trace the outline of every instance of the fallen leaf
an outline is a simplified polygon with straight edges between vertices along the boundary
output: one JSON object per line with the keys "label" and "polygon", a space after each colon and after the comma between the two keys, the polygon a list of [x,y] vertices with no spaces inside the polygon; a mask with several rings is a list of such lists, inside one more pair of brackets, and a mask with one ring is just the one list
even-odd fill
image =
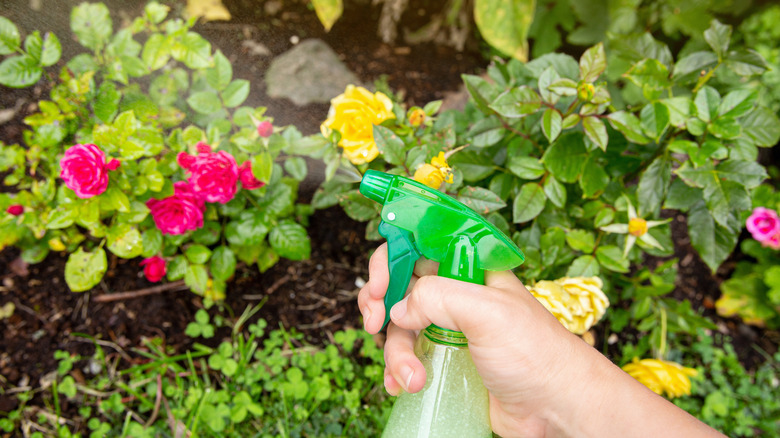
{"label": "fallen leaf", "polygon": [[15,309],[15,305],[11,302],[7,302],[6,304],[1,307],[0,308],[0,320],[7,318],[8,318],[13,315]]}
{"label": "fallen leaf", "polygon": [[228,22],[231,18],[231,14],[222,3],[221,0],[187,0],[186,12],[189,17],[200,17],[207,21],[223,20]]}

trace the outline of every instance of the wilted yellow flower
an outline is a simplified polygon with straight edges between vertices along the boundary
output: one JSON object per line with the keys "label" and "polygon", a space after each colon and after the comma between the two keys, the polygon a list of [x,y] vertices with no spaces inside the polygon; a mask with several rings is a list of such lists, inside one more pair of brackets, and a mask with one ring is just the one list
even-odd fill
{"label": "wilted yellow flower", "polygon": [[432,159],[430,164],[426,163],[419,166],[416,170],[414,176],[415,180],[428,186],[434,189],[439,189],[443,182],[451,183],[455,180],[451,169],[447,164],[444,152],[440,152],[439,155],[433,158]]}
{"label": "wilted yellow flower", "polygon": [[59,237],[56,237],[49,239],[48,244],[49,248],[53,251],[64,251],[66,248],[64,244],[60,238]]}
{"label": "wilted yellow flower", "polygon": [[608,299],[601,289],[604,285],[599,277],[565,277],[552,281],[539,281],[529,290],[542,304],[551,313],[570,331],[576,334],[581,335],[585,333],[603,317],[609,304]]}
{"label": "wilted yellow flower", "polygon": [[336,130],[342,135],[338,144],[343,148],[345,156],[354,164],[359,165],[374,160],[379,154],[373,135],[373,124],[380,124],[386,120],[395,118],[392,109],[392,101],[384,94],[380,92],[372,93],[362,87],[348,85],[344,93],[332,99],[328,117],[320,126],[322,135],[329,136],[332,130]]}
{"label": "wilted yellow flower", "polygon": [[623,370],[657,394],[661,395],[665,392],[670,399],[684,395],[690,395],[691,389],[690,377],[696,376],[698,374],[697,370],[683,366],[677,363],[668,361],[653,359],[645,359],[639,360],[635,357],[632,362],[623,366]]}
{"label": "wilted yellow flower", "polygon": [[421,125],[426,119],[426,114],[424,110],[420,108],[415,108],[409,116],[409,121],[412,126],[417,127]]}

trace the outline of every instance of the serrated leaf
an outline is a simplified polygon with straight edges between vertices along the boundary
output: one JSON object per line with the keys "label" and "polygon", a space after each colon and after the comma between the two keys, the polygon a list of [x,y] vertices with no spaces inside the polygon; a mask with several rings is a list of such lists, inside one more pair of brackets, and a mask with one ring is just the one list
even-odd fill
{"label": "serrated leaf", "polygon": [[671,162],[667,157],[662,155],[656,158],[641,175],[637,189],[637,196],[639,203],[639,208],[641,212],[654,215],[657,213],[666,195],[671,179]]}
{"label": "serrated leaf", "polygon": [[201,114],[211,114],[216,112],[222,108],[220,100],[216,93],[209,91],[200,91],[202,92],[197,92],[191,95],[187,98],[187,102],[192,109]]}
{"label": "serrated leaf", "polygon": [[39,66],[38,61],[31,57],[26,55],[8,57],[0,63],[0,84],[13,88],[23,88],[35,84],[40,78],[43,72],[42,68]]}
{"label": "serrated leaf", "polygon": [[80,246],[77,251],[73,253],[69,256],[65,266],[65,281],[72,292],[81,292],[89,290],[100,282],[107,269],[107,261],[105,251],[99,247],[92,252],[85,252]]}
{"label": "serrated leaf", "polygon": [[477,121],[466,134],[466,136],[471,138],[471,142],[472,146],[481,148],[491,146],[499,142],[504,136],[506,131],[501,120],[495,116],[491,116]]}
{"label": "serrated leaf", "polygon": [[257,246],[262,244],[268,232],[269,222],[269,218],[266,213],[255,209],[249,209],[241,212],[238,217],[234,219],[225,226],[225,237],[231,245],[246,246]]}
{"label": "serrated leaf", "polygon": [[46,32],[44,36],[42,51],[40,59],[41,65],[45,67],[53,65],[61,58],[61,43],[55,34],[51,32]]}
{"label": "serrated leaf", "polygon": [[736,118],[745,114],[749,111],[754,108],[758,97],[758,89],[742,89],[729,92],[721,101],[717,112],[718,116],[732,117]]}
{"label": "serrated leaf", "polygon": [[689,97],[674,97],[670,98],[664,99],[661,102],[665,104],[669,110],[670,114],[670,123],[674,126],[681,129],[685,129],[686,122],[689,118],[691,114],[691,105],[692,103]]}
{"label": "serrated leaf", "polygon": [[178,39],[174,40],[171,49],[171,55],[177,60],[184,63],[188,67],[192,69],[199,69],[211,66],[211,44],[205,38],[194,32],[188,32]]}
{"label": "serrated leaf", "polygon": [[556,81],[560,79],[560,76],[553,66],[548,66],[539,77],[538,84],[539,93],[544,101],[553,105],[558,102],[560,95],[550,90],[549,87]]}
{"label": "serrated leaf", "polygon": [[13,53],[20,47],[21,39],[17,26],[10,20],[4,17],[0,16],[0,55],[5,55]]}
{"label": "serrated leaf", "polygon": [[669,125],[670,118],[668,108],[661,102],[658,101],[645,105],[641,111],[640,114],[641,125],[646,135],[655,140],[658,141]]}
{"label": "serrated leaf", "polygon": [[506,203],[493,192],[485,188],[468,186],[461,189],[458,193],[457,199],[464,204],[482,215],[486,215],[494,211],[499,210],[507,205]]}
{"label": "serrated leaf", "polygon": [[302,181],[306,178],[307,174],[307,167],[306,160],[300,157],[290,157],[285,160],[284,164],[284,168],[286,172],[298,181]]}
{"label": "serrated leaf", "polygon": [[118,224],[108,229],[107,236],[107,248],[114,254],[122,258],[132,258],[140,256],[143,251],[142,237],[137,228],[128,224]]}
{"label": "serrated leaf", "polygon": [[721,101],[720,94],[713,88],[709,86],[704,86],[698,91],[694,100],[694,106],[696,109],[698,118],[705,122],[709,122],[718,116],[718,111]]}
{"label": "serrated leaf", "polygon": [[719,60],[715,53],[707,51],[698,51],[690,54],[678,60],[675,65],[672,77],[674,79],[680,79],[691,80],[699,76],[700,72],[715,66]]}
{"label": "serrated leaf", "polygon": [[585,230],[575,229],[567,232],[566,235],[566,240],[568,244],[572,249],[586,253],[592,253],[595,247],[595,237],[592,232]]}
{"label": "serrated leaf", "polygon": [[480,76],[470,75],[461,75],[467,90],[474,100],[474,102],[481,111],[488,114],[491,112],[489,105],[497,96],[499,93],[498,89]]}
{"label": "serrated leaf", "polygon": [[483,38],[492,46],[506,55],[524,62],[528,59],[528,50],[526,38],[534,16],[535,6],[535,0],[476,0],[474,4],[474,19]]}
{"label": "serrated leaf", "polygon": [[539,178],[545,174],[545,169],[540,160],[534,157],[520,156],[511,156],[508,160],[506,164],[507,169],[515,175],[523,179],[530,180],[534,180]]}
{"label": "serrated leaf", "polygon": [[608,184],[609,182],[609,177],[604,169],[604,165],[596,161],[595,156],[594,155],[590,155],[584,164],[579,182],[580,187],[583,193],[583,197],[589,198],[593,198],[601,194]]}
{"label": "serrated leaf", "polygon": [[236,268],[236,257],[232,250],[226,246],[220,246],[216,248],[211,256],[210,270],[213,277],[218,280],[226,281],[233,276]]}
{"label": "serrated leaf", "polygon": [[741,121],[743,132],[758,146],[771,147],[778,143],[780,139],[780,120],[774,112],[767,108],[763,107],[759,107],[747,114]]}
{"label": "serrated leaf", "polygon": [[295,222],[288,220],[283,220],[272,230],[269,236],[269,242],[274,250],[281,256],[293,260],[303,260],[310,258],[311,248],[311,244],[305,228]]}
{"label": "serrated leaf", "polygon": [[210,86],[218,91],[221,91],[230,84],[233,75],[232,66],[230,62],[220,50],[216,50],[213,57],[214,65],[206,70],[206,80]]}
{"label": "serrated leaf", "polygon": [[541,185],[534,183],[528,183],[522,186],[518,194],[515,198],[513,204],[513,219],[514,223],[520,223],[530,221],[539,215],[545,207],[546,201],[546,196]]}
{"label": "serrated leaf", "polygon": [[147,258],[154,256],[162,251],[163,243],[163,236],[159,229],[155,228],[151,228],[146,230],[141,234],[143,251],[141,255]]}
{"label": "serrated leaf", "polygon": [[625,75],[629,80],[642,89],[659,90],[665,89],[671,86],[669,78],[669,72],[666,66],[658,60],[654,59],[643,59],[632,66]]}
{"label": "serrated leaf", "polygon": [[50,212],[46,220],[46,229],[59,229],[66,228],[73,224],[78,214],[78,210],[71,207],[71,205],[66,204],[59,206]]}
{"label": "serrated leaf", "polygon": [[599,264],[596,258],[590,255],[584,255],[575,259],[569,267],[566,274],[567,277],[588,277],[597,276],[600,272]]}
{"label": "serrated leaf", "polygon": [[84,46],[95,51],[104,45],[109,39],[113,31],[112,23],[108,7],[101,3],[89,3],[85,2],[71,10],[70,24],[72,32],[76,35],[78,42]]}
{"label": "serrated leaf", "polygon": [[579,63],[580,69],[580,76],[581,80],[591,83],[595,81],[602,74],[606,68],[606,57],[603,45],[603,43],[598,43],[598,44],[586,50],[580,59]]}
{"label": "serrated leaf", "polygon": [[545,167],[559,180],[563,182],[570,183],[575,182],[580,174],[582,168],[588,154],[581,133],[572,132],[562,136],[548,148],[542,158]]}
{"label": "serrated leaf", "polygon": [[608,136],[605,124],[596,116],[586,116],[588,117],[583,117],[582,122],[585,133],[591,141],[593,141],[598,147],[604,151],[606,151],[608,143]]}
{"label": "serrated leaf", "polygon": [[376,216],[379,212],[379,208],[377,203],[365,197],[357,190],[353,190],[340,196],[339,202],[346,214],[355,220],[364,222]]}
{"label": "serrated leaf", "polygon": [[197,264],[204,264],[208,261],[212,254],[211,250],[209,250],[206,246],[199,244],[194,244],[189,246],[184,250],[184,254],[187,258],[190,263]]}
{"label": "serrated leaf", "polygon": [[204,293],[208,287],[208,282],[209,278],[207,268],[203,265],[188,265],[185,270],[184,279],[186,285],[192,289],[192,291],[200,295],[204,294]]}
{"label": "serrated leaf", "polygon": [[724,227],[717,224],[703,202],[700,202],[691,208],[688,218],[688,232],[691,238],[691,242],[693,246],[698,252],[702,259],[714,273],[720,265],[728,256],[737,244],[737,233],[733,233]]}
{"label": "serrated leaf", "polygon": [[377,147],[382,154],[383,157],[388,163],[396,165],[403,165],[405,154],[405,146],[402,139],[390,129],[380,125],[373,125],[373,134]]}
{"label": "serrated leaf", "polygon": [[221,93],[225,107],[232,108],[239,106],[245,101],[249,94],[250,90],[250,81],[243,79],[236,79],[229,84]]}
{"label": "serrated leaf", "polygon": [[115,82],[110,81],[106,81],[100,84],[94,105],[94,112],[96,117],[107,124],[111,122],[119,107],[119,103],[121,98],[121,93],[117,90]]}
{"label": "serrated leaf", "polygon": [[709,28],[704,31],[704,38],[707,43],[718,56],[721,56],[727,52],[731,38],[732,28],[731,26],[722,24],[718,20],[713,19]]}
{"label": "serrated leaf", "polygon": [[491,103],[490,107],[502,116],[509,118],[517,118],[526,116],[535,113],[541,106],[541,99],[535,90],[527,86],[520,86],[507,91],[503,93],[499,96]]}
{"label": "serrated leaf", "polygon": [[557,139],[561,132],[562,128],[562,116],[555,108],[548,108],[544,113],[542,119],[542,130],[549,143],[553,143]]}
{"label": "serrated leaf", "polygon": [[171,42],[170,38],[161,34],[156,33],[151,35],[144,45],[141,57],[145,65],[152,71],[159,69],[166,65],[170,58],[171,54]]}
{"label": "serrated leaf", "polygon": [[600,265],[607,269],[615,272],[624,273],[629,272],[629,261],[623,257],[623,251],[615,245],[608,245],[606,246],[600,246],[596,251],[596,257]]}
{"label": "serrated leaf", "polygon": [[623,134],[631,142],[639,144],[647,144],[650,140],[645,136],[639,120],[634,114],[624,111],[619,111],[609,114],[607,117],[612,127]]}
{"label": "serrated leaf", "polygon": [[550,201],[558,208],[564,208],[567,200],[567,194],[565,186],[550,174],[545,181],[543,188],[545,194]]}
{"label": "serrated leaf", "polygon": [[764,58],[757,52],[751,49],[743,49],[735,51],[729,52],[726,58],[725,63],[726,66],[739,75],[744,76],[749,76],[761,74],[769,69],[769,66]]}

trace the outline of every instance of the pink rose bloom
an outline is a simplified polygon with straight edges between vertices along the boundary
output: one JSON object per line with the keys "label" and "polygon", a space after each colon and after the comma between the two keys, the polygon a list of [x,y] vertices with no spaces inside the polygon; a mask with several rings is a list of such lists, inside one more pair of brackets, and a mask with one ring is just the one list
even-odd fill
{"label": "pink rose bloom", "polygon": [[140,264],[143,268],[143,272],[149,282],[158,282],[165,276],[166,272],[166,263],[164,259],[158,256],[153,257],[144,259]]}
{"label": "pink rose bloom", "polygon": [[182,234],[188,231],[197,229],[203,226],[203,215],[205,208],[205,204],[201,198],[195,193],[191,185],[183,181],[174,183],[174,195],[168,197],[161,200],[153,199],[148,200],[146,204],[150,211],[153,219],[157,227],[165,234],[177,235]]}
{"label": "pink rose bloom", "polygon": [[253,174],[251,168],[251,164],[249,161],[245,161],[239,168],[239,178],[243,188],[249,190],[251,190],[263,187],[265,183],[257,179]]}
{"label": "pink rose bloom", "polygon": [[235,196],[239,174],[238,167],[234,157],[225,151],[211,152],[211,148],[203,143],[198,143],[197,148],[199,153],[196,157],[183,152],[177,156],[177,161],[180,166],[188,171],[189,175],[188,180],[197,194],[208,202],[218,202],[224,204],[230,201]]}
{"label": "pink rose bloom", "polygon": [[762,243],[763,243],[779,233],[780,233],[780,219],[775,211],[762,207],[756,207],[753,211],[746,223],[747,230],[751,233],[754,239]]}
{"label": "pink rose bloom", "polygon": [[780,232],[778,232],[768,238],[768,239],[761,242],[763,246],[778,250],[780,249]]}
{"label": "pink rose bloom", "polygon": [[264,138],[267,138],[271,136],[273,132],[273,126],[271,122],[267,121],[262,121],[264,122],[260,122],[257,126],[257,131],[260,136]]}
{"label": "pink rose bloom", "polygon": [[16,205],[12,205],[7,208],[6,212],[14,216],[18,216],[24,213],[24,208],[22,205],[14,204]]}
{"label": "pink rose bloom", "polygon": [[85,199],[99,195],[105,191],[108,185],[108,172],[119,167],[120,162],[114,158],[106,164],[106,156],[102,150],[93,144],[76,144],[68,149],[60,161],[61,171],[60,176],[64,181],[66,186],[74,191],[79,198]]}

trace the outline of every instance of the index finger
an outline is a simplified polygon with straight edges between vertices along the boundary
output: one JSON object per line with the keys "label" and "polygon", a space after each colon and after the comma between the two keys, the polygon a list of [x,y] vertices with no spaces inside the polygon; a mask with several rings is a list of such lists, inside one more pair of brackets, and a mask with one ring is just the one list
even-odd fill
{"label": "index finger", "polygon": [[[384,299],[389,282],[388,257],[388,246],[386,242],[379,246],[371,257],[369,263],[369,279],[368,286],[369,296],[371,299],[380,300]],[[414,274],[418,277],[429,275],[436,275],[438,268],[438,263],[422,257],[415,263]]]}

